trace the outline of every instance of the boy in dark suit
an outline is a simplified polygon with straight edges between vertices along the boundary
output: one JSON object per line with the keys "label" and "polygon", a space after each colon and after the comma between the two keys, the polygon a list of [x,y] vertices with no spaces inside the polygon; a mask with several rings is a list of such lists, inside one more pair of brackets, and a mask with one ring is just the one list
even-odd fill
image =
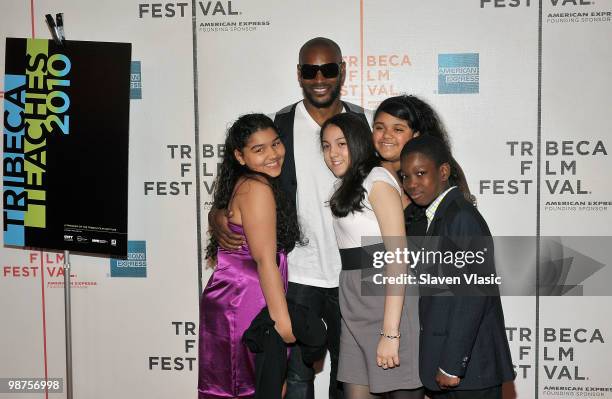
{"label": "boy in dark suit", "polygon": [[[494,271],[492,246],[483,265],[465,266],[438,263],[432,270],[441,270],[444,277],[458,277],[462,284],[451,288],[442,295],[437,295],[430,290],[426,295],[422,286],[419,310],[421,327],[420,340],[420,377],[431,399],[501,398],[501,383],[513,380],[515,376],[505,331],[503,312],[497,286],[487,285],[485,295],[477,288],[465,283],[465,275],[471,274],[484,275],[483,271]],[[410,140],[402,150],[401,165],[404,188],[415,204],[426,208],[428,242],[435,242],[433,249],[444,252],[478,251],[491,242],[491,234],[483,217],[454,184],[455,175],[450,165],[451,154],[443,142],[431,136],[423,135]]]}

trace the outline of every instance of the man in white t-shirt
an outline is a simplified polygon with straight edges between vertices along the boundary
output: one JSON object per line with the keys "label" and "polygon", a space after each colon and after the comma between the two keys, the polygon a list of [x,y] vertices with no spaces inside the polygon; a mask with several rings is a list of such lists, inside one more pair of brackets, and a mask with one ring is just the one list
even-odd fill
{"label": "man in white t-shirt", "polygon": [[[286,153],[280,180],[280,186],[290,198],[294,199],[299,220],[306,244],[295,248],[289,255],[289,285],[287,295],[289,301],[306,306],[324,320],[327,329],[331,364],[329,398],[342,398],[342,391],[336,380],[340,332],[340,313],[338,301],[338,289],[341,266],[340,258],[332,223],[332,215],[327,204],[335,179],[324,163],[319,140],[320,127],[327,119],[341,112],[353,112],[362,115],[366,123],[372,117],[370,112],[367,119],[362,108],[340,100],[340,91],[345,78],[345,68],[340,47],[330,39],[318,37],[307,41],[300,49],[297,70],[298,81],[303,90],[303,100],[284,108],[271,116],[279,128]],[[299,347],[293,347],[288,367],[286,399],[314,399],[314,370],[303,362]],[[241,237],[233,234],[227,227],[222,212],[210,212],[209,223],[221,246],[231,248],[240,245]]]}

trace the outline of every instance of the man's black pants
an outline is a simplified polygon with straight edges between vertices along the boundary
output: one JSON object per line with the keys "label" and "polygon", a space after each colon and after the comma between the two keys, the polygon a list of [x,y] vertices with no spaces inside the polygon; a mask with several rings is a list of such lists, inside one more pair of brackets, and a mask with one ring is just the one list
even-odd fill
{"label": "man's black pants", "polygon": [[[327,329],[327,345],[330,355],[331,367],[329,393],[329,399],[342,399],[342,392],[337,381],[341,318],[338,299],[338,288],[324,288],[305,285],[290,282],[288,285],[287,300],[307,307],[325,322]],[[314,399],[314,370],[303,362],[299,346],[293,346],[287,370],[287,393],[284,399]]]}

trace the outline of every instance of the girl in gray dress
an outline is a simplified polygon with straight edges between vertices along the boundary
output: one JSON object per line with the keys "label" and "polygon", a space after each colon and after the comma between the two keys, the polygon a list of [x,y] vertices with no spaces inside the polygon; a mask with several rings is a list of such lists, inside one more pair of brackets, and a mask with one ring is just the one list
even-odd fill
{"label": "girl in gray dress", "polygon": [[[365,237],[374,238],[390,252],[405,245],[405,231],[403,213],[403,192],[394,174],[389,170],[380,166],[382,160],[376,156],[369,127],[356,115],[344,112],[329,119],[321,128],[321,144],[325,162],[335,176],[339,178],[329,202],[334,219],[333,225],[343,261],[340,279],[340,306],[342,314],[342,325],[338,380],[344,382],[345,398],[350,399],[378,398],[381,394],[388,398],[423,398],[423,392],[418,372],[418,347],[419,331],[417,295],[404,292],[405,286],[395,287],[396,291],[392,292],[383,288],[380,295],[362,295],[362,280],[373,279],[361,268],[369,266],[359,261],[359,254],[363,246],[362,242]],[[389,269],[397,273],[400,265],[389,265]]]}

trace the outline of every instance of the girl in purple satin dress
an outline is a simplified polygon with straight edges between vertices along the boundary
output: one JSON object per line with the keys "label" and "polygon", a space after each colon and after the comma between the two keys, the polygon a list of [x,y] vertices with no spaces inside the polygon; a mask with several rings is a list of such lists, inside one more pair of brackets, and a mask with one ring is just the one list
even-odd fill
{"label": "girl in purple satin dress", "polygon": [[294,246],[300,235],[294,208],[277,187],[274,178],[280,175],[285,153],[285,149],[272,120],[263,114],[248,114],[240,117],[228,130],[225,142],[225,155],[217,176],[213,206],[218,209],[228,209],[230,229],[244,237],[244,242],[240,248],[232,250],[222,249],[213,237],[207,248],[207,259],[216,260],[216,267],[202,294],[200,306],[199,378],[199,399],[236,398],[249,397],[255,394],[254,357],[242,342],[242,335],[263,307],[268,306],[271,318],[275,321],[275,328],[285,342],[291,343],[295,341],[292,330],[285,297],[287,285],[287,254]]}

